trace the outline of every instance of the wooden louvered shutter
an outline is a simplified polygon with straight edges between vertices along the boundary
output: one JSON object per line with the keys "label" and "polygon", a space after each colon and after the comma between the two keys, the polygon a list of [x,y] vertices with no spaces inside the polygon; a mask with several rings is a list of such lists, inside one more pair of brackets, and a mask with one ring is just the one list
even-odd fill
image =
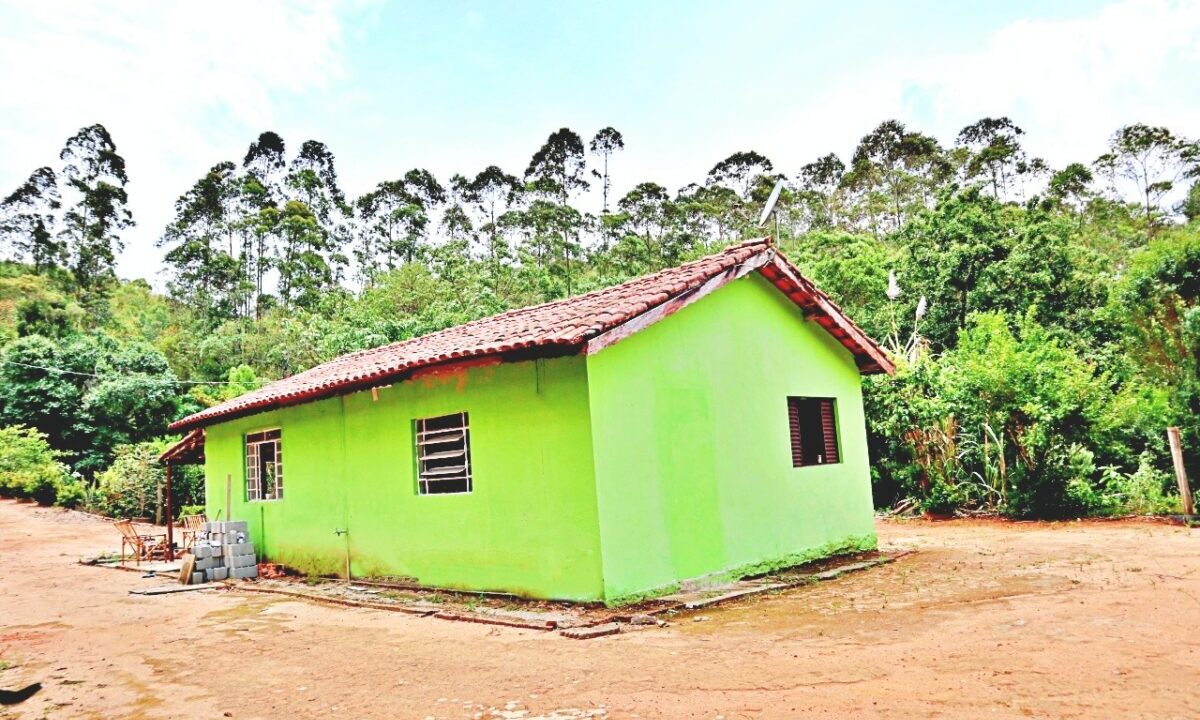
{"label": "wooden louvered shutter", "polygon": [[450,415],[416,420],[416,448],[419,466],[418,493],[422,495],[434,494],[471,493],[470,433],[468,412],[463,412]]}
{"label": "wooden louvered shutter", "polygon": [[839,463],[839,454],[833,400],[829,399],[821,399],[819,403],[819,408],[824,450],[823,464]]}
{"label": "wooden louvered shutter", "polygon": [[801,402],[799,398],[789,397],[788,402],[788,412],[789,420],[790,442],[793,461],[793,467],[800,467],[804,465],[804,458],[801,428]]}

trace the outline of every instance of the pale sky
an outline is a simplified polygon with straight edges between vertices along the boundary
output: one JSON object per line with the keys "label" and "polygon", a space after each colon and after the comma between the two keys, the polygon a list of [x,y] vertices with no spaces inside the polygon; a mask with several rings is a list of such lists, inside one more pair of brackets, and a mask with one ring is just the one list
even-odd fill
{"label": "pale sky", "polygon": [[413,167],[427,167],[442,179],[497,163],[518,176],[549,132],[566,125],[586,137],[608,124],[623,132],[628,147],[612,164],[616,193],[649,179],[673,189],[702,178],[713,163],[737,150],[757,149],[790,175],[817,156],[834,150],[846,158],[862,135],[892,116],[949,144],[960,128],[981,117],[1007,115],[1026,130],[1026,147],[1055,166],[1095,159],[1116,127],[1132,122],[1165,125],[1185,136],[1200,137],[1200,0],[937,2],[931,0],[834,2],[570,2],[308,3],[273,0],[222,2],[0,0],[0,195],[7,195],[36,167],[55,163],[64,140],[85,124],[106,124],[128,164],[131,207],[138,226],[128,232],[118,274],[162,283],[155,241],[172,214],[174,200],[215,162],[240,159],[259,131],[277,130],[294,151],[305,139],[323,140],[335,154],[344,187],[352,197]]}

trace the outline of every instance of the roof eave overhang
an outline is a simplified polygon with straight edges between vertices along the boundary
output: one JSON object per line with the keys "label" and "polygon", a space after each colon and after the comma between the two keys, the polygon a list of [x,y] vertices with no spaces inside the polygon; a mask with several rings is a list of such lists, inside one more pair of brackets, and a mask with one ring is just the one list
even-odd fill
{"label": "roof eave overhang", "polygon": [[759,272],[800,307],[854,355],[856,364],[862,374],[894,374],[896,367],[886,352],[851,320],[826,294],[805,278],[788,262],[780,255],[776,255]]}
{"label": "roof eave overhang", "polygon": [[180,440],[166,449],[158,458],[160,463],[172,465],[204,463],[205,435],[204,429],[196,428],[186,433]]}
{"label": "roof eave overhang", "polygon": [[183,432],[300,404],[346,395],[396,383],[429,374],[458,371],[483,364],[496,364],[504,362],[520,362],[534,359],[560,357],[579,354],[583,349],[582,343],[570,343],[561,341],[529,346],[515,350],[469,355],[442,361],[412,366],[392,372],[378,373],[334,386],[321,387],[287,396],[253,403],[220,414],[205,416],[201,413],[183,418],[168,425],[169,429],[176,432]]}

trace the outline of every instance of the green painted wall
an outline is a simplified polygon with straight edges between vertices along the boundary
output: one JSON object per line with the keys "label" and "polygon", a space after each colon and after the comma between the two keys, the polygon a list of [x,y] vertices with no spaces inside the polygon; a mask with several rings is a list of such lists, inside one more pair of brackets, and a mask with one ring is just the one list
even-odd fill
{"label": "green painted wall", "polygon": [[[610,601],[668,587],[677,581],[774,562],[788,563],[837,548],[874,544],[873,514],[859,374],[850,353],[758,274],[753,273],[587,359],[606,598]],[[786,396],[836,397],[842,463],[794,469],[791,464]]]}
{"label": "green painted wall", "polygon": [[[225,475],[233,479],[232,518],[248,520],[259,552],[272,560],[314,573],[343,573],[347,548],[355,575],[405,575],[429,585],[480,590],[501,590],[539,598],[596,599],[603,595],[585,358],[574,357],[473,368],[380,388],[378,402],[366,391],[209,426],[206,439],[207,512],[211,519],[225,504]],[[473,493],[459,495],[417,496],[412,419],[465,411],[470,416]],[[244,489],[243,434],[270,427],[281,427],[285,496],[279,501],[246,503]],[[333,531],[347,528],[350,533],[340,537]]]}

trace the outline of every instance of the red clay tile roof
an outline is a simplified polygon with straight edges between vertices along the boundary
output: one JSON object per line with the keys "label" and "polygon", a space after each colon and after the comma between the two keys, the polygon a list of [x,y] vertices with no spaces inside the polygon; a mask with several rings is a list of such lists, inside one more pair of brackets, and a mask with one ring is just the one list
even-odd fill
{"label": "red clay tile roof", "polygon": [[351,353],[181,419],[169,426],[176,431],[200,427],[222,420],[398,381],[420,368],[475,358],[526,359],[530,357],[594,352],[643,326],[630,321],[652,322],[751,270],[759,271],[853,352],[863,373],[892,371],[894,367],[879,347],[855,326],[827,296],[808,281],[776,251],[768,239],[758,239],[728,248],[722,252],[588,294],[511,311],[394,344]]}

